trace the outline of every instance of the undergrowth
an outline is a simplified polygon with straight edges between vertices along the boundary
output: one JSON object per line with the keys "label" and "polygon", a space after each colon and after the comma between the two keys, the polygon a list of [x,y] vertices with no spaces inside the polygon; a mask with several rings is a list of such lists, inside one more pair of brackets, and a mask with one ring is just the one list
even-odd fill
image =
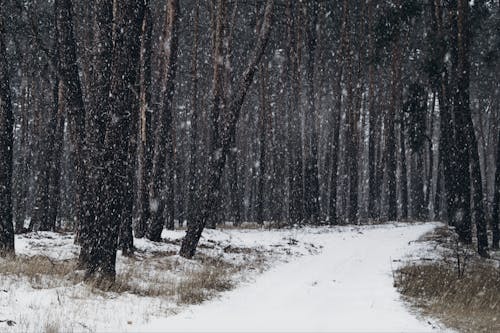
{"label": "undergrowth", "polygon": [[452,238],[447,238],[449,234],[439,230],[426,239],[436,241],[445,255],[433,261],[418,261],[400,268],[394,274],[395,285],[402,295],[425,314],[437,318],[446,325],[462,332],[500,332],[500,269],[495,264],[476,257],[465,257],[460,254]]}

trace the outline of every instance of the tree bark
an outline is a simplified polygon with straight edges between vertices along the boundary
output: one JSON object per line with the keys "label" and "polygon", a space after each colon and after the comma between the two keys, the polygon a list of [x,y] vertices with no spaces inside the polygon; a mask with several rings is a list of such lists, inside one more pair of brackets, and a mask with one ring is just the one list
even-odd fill
{"label": "tree bark", "polygon": [[[172,204],[173,167],[173,156],[172,123],[173,119],[172,102],[174,91],[174,82],[177,66],[178,31],[178,23],[179,9],[178,0],[169,0],[167,4],[167,10],[163,32],[163,40],[164,45],[161,55],[162,59],[161,66],[161,84],[163,97],[162,106],[162,110],[158,113],[157,124],[155,132],[155,139],[152,172],[152,176],[149,187],[150,189],[151,219],[147,233],[147,238],[154,241],[160,241],[164,223],[164,212],[166,204]],[[168,159],[168,170],[165,172],[165,166]],[[168,199],[165,190],[168,190]],[[173,219],[171,215],[168,218]],[[168,222],[173,223],[173,220]]]}
{"label": "tree bark", "polygon": [[305,119],[305,136],[306,140],[305,145],[305,152],[304,199],[304,207],[305,219],[313,223],[317,223],[319,218],[319,180],[318,157],[318,127],[316,104],[316,75],[318,44],[318,35],[321,29],[318,25],[319,5],[317,1],[311,1],[306,4],[307,22],[307,70],[306,74],[307,82],[307,104]]}
{"label": "tree bark", "polygon": [[[267,0],[262,26],[252,54],[239,82],[237,89],[228,106],[222,112],[220,122],[216,122],[217,127],[212,130],[216,131],[211,138],[216,139],[211,148],[211,156],[208,167],[208,177],[204,185],[202,201],[202,209],[194,221],[189,225],[181,246],[180,255],[187,258],[191,258],[195,254],[196,248],[204,228],[209,219],[213,219],[220,205],[220,196],[222,175],[227,156],[230,150],[233,137],[235,136],[236,126],[242,106],[249,88],[252,82],[259,63],[264,53],[270,35],[274,4],[274,0]],[[214,87],[214,102],[212,107],[216,114],[218,114],[217,90],[221,88]],[[214,85],[219,77],[217,65],[214,65]],[[219,0],[220,5],[226,0]],[[215,61],[217,64],[217,57]]]}
{"label": "tree bark", "polygon": [[289,174],[289,217],[292,224],[301,223],[304,217],[303,186],[303,154],[300,127],[296,126],[299,122],[300,80],[299,60],[297,36],[297,28],[296,5],[293,0],[287,1],[287,21],[289,77],[291,96],[290,108],[288,120],[289,120],[288,134],[289,138],[288,146],[289,156],[288,166]]}
{"label": "tree bark", "polygon": [[150,218],[149,184],[152,171],[152,159],[153,147],[152,140],[153,138],[151,109],[151,70],[152,36],[152,27],[151,4],[149,0],[145,4],[145,11],[142,24],[141,56],[140,65],[140,118],[138,158],[137,200],[138,210],[138,218],[134,228],[135,237],[140,238],[145,236],[147,229],[147,224]]}
{"label": "tree bark", "polygon": [[391,98],[387,118],[386,156],[387,194],[387,201],[388,209],[387,216],[389,220],[393,221],[397,219],[397,198],[396,159],[396,142],[395,121],[398,99],[401,76],[401,62],[400,37],[397,35],[393,48],[391,75],[392,79],[391,86]]}
{"label": "tree bark", "polygon": [[71,153],[73,162],[75,166],[75,183],[77,222],[81,227],[79,231],[79,238],[86,239],[89,237],[90,231],[84,227],[88,224],[85,221],[88,211],[85,206],[86,173],[85,156],[85,112],[82,91],[77,62],[76,45],[73,30],[73,8],[71,0],[55,0],[55,13],[57,25],[57,38],[59,59],[58,72],[62,85],[64,101],[59,100],[59,103],[63,102],[66,108],[69,137],[72,145]]}
{"label": "tree bark", "polygon": [[[85,166],[87,190],[83,191],[85,198],[85,214],[78,226],[77,242],[81,245],[77,269],[87,269],[89,265],[96,265],[91,263],[90,251],[92,250],[93,238],[100,224],[100,219],[104,217],[106,200],[105,193],[105,159],[104,144],[106,132],[106,125],[109,115],[109,103],[111,68],[112,45],[113,3],[109,0],[96,0],[94,4],[96,14],[94,24],[94,45],[89,77],[93,78],[88,88],[90,97],[86,119],[82,122],[86,123],[84,157],[86,161]],[[59,27],[59,33],[63,34],[64,29],[72,29],[72,19],[70,15],[65,26]],[[67,43],[74,43],[73,34]],[[63,94],[67,94],[67,88]],[[59,53],[63,51],[62,46]],[[70,2],[68,0],[60,0]]]}
{"label": "tree bark", "polygon": [[500,245],[500,227],[499,229],[500,221],[500,130],[498,134],[497,149],[496,165],[495,180],[495,187],[493,207],[493,212],[491,225],[492,231],[492,249],[499,249]]}
{"label": "tree bark", "polygon": [[15,252],[14,245],[14,233],[12,203],[12,184],[13,142],[13,130],[14,120],[12,110],[9,76],[9,72],[7,60],[4,22],[3,1],[0,1],[0,257],[14,256]]}
{"label": "tree bark", "polygon": [[140,0],[132,0],[125,3],[116,3],[114,10],[113,49],[111,61],[110,91],[108,103],[105,107],[109,116],[104,144],[104,156],[105,166],[104,173],[105,195],[104,214],[96,217],[100,220],[95,226],[94,234],[90,241],[89,262],[86,268],[85,279],[93,281],[98,287],[107,288],[114,281],[116,273],[115,268],[119,229],[123,219],[131,219],[124,214],[130,214],[131,210],[128,206],[133,202],[124,197],[130,194],[132,185],[129,178],[129,173],[134,164],[131,160],[129,151],[132,116],[130,110],[131,105],[134,106],[134,92],[136,84],[140,54],[140,35],[144,3]]}
{"label": "tree bark", "polygon": [[[473,125],[469,99],[470,93],[470,65],[469,54],[471,34],[470,30],[469,11],[469,2],[466,0],[457,0],[457,51],[458,55],[457,60],[457,75],[456,104],[455,106],[456,110],[455,117],[457,120],[457,137],[466,136],[465,146],[462,147],[461,142],[457,142],[459,153],[459,158],[461,158],[463,149],[467,150],[468,155],[466,160],[470,161],[470,177],[472,184],[472,188],[468,191],[464,188],[463,194],[472,193],[474,219],[476,224],[478,252],[482,257],[488,257],[488,248],[487,225],[483,195],[483,187],[478,149],[478,144]],[[470,232],[470,222],[465,219],[461,222],[463,228],[458,229],[460,235],[467,240],[471,237]],[[470,203],[470,197],[464,196],[468,202],[463,204],[464,209],[467,210]],[[469,164],[467,163],[463,168],[463,173],[469,172]],[[462,179],[461,188],[469,185]],[[457,162],[462,165],[460,161]]]}

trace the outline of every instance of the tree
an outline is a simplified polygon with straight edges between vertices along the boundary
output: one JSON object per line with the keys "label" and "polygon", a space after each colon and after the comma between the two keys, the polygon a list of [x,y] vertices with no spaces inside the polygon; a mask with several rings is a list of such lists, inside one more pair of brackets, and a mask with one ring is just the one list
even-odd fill
{"label": "tree", "polygon": [[145,236],[147,229],[147,225],[150,218],[150,212],[149,187],[152,170],[153,138],[151,107],[151,82],[152,50],[152,25],[151,2],[147,1],[145,4],[145,11],[143,16],[141,44],[141,51],[139,88],[140,99],[139,103],[140,115],[138,154],[137,196],[138,218],[134,228],[134,237],[141,238]]}
{"label": "tree", "polygon": [[[473,125],[470,107],[470,62],[469,58],[470,46],[470,39],[469,2],[465,0],[457,0],[456,36],[457,46],[456,92],[455,99],[455,119],[457,119],[457,137],[465,136],[465,145],[461,146],[461,141],[457,142],[459,153],[458,158],[462,158],[462,150],[466,148],[468,155],[466,159],[470,164],[470,177],[472,184],[472,188],[468,191],[464,190],[465,193],[469,192],[472,196],[474,218],[476,225],[477,235],[478,253],[484,257],[488,257],[488,246],[487,229],[483,195],[483,190],[478,149],[478,144]],[[466,219],[461,221],[460,228],[457,228],[459,234],[468,241],[469,234],[470,222]],[[463,167],[463,174],[469,172],[469,164],[467,168]],[[467,183],[463,183],[460,187],[471,186]],[[465,196],[465,200],[470,202],[470,197]],[[468,203],[464,203],[466,211]],[[466,223],[468,226],[461,226]]]}
{"label": "tree", "polygon": [[[110,84],[109,82],[110,91],[107,103],[102,106],[108,114],[104,144],[104,195],[105,201],[103,214],[95,217],[98,222],[94,226],[93,234],[89,241],[90,252],[85,274],[86,279],[91,280],[99,286],[105,287],[114,282],[115,276],[116,253],[118,244],[118,233],[122,220],[131,218],[125,214],[130,214],[131,209],[125,205],[132,203],[124,197],[130,193],[129,170],[135,165],[131,160],[129,150],[132,116],[129,107],[135,105],[133,88],[136,87],[140,53],[140,34],[144,9],[144,3],[140,0],[131,0],[116,4],[113,13],[113,49],[111,59]],[[96,27],[99,29],[108,27]],[[137,107],[134,112],[138,113]]]}
{"label": "tree", "polygon": [[303,153],[299,123],[300,76],[299,48],[297,38],[297,32],[298,26],[296,10],[296,5],[293,0],[289,0],[286,7],[287,25],[287,46],[288,50],[287,55],[288,75],[289,89],[291,94],[290,99],[290,105],[288,115],[288,155],[289,159],[288,164],[289,198],[289,218],[291,223],[301,223],[304,217],[304,207],[303,196],[304,192],[303,183]]}
{"label": "tree", "polygon": [[[162,42],[164,46],[161,50],[162,54],[161,70],[161,92],[163,96],[161,112],[158,108],[157,122],[155,133],[155,139],[152,169],[152,177],[150,180],[150,197],[149,199],[152,204],[151,213],[151,219],[147,235],[148,239],[158,241],[161,239],[161,234],[164,225],[163,221],[165,208],[168,204],[168,209],[173,211],[173,202],[174,198],[173,185],[174,174],[173,153],[173,119],[172,100],[174,92],[174,81],[176,73],[177,63],[177,53],[178,39],[177,35],[178,7],[178,0],[169,0],[167,8],[163,33]],[[168,216],[170,228],[173,228],[173,213],[169,211]],[[165,172],[165,163],[169,166]]]}
{"label": "tree", "polygon": [[[258,38],[248,63],[240,78],[237,89],[226,107],[221,110],[221,103],[220,71],[218,58],[214,57],[213,95],[212,106],[212,120],[215,127],[213,128],[211,154],[208,167],[208,175],[203,187],[203,203],[200,212],[188,227],[186,234],[182,242],[180,253],[183,257],[190,258],[195,254],[196,248],[207,221],[214,218],[220,204],[221,178],[227,156],[229,152],[232,139],[235,135],[236,125],[243,103],[269,39],[274,5],[274,0],[267,0],[263,19]],[[218,5],[219,15],[218,20],[222,19],[222,12],[225,0],[219,0]],[[222,33],[221,22],[217,22],[216,35]],[[216,50],[215,55],[221,54]]]}
{"label": "tree", "polygon": [[5,41],[4,14],[4,6],[3,1],[0,1],[0,159],[0,253],[0,257],[13,256],[15,251],[14,246],[14,234],[12,204],[12,174],[13,152],[13,126],[14,122],[12,110],[11,97],[9,79],[9,68],[7,62],[7,46]]}
{"label": "tree", "polygon": [[500,222],[500,166],[500,130],[499,133],[499,137],[497,145],[497,157],[496,161],[495,184],[494,201],[493,205],[492,228],[493,233],[492,246],[493,249],[498,249],[500,246],[500,232],[499,228]]}

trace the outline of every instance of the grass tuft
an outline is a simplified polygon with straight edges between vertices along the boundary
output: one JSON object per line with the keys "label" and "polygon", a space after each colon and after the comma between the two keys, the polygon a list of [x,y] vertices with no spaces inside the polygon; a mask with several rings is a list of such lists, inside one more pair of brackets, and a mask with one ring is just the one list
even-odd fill
{"label": "grass tuft", "polygon": [[437,317],[446,325],[464,332],[500,332],[500,272],[498,268],[486,263],[471,263],[468,269],[459,275],[455,266],[441,262],[421,264],[415,264],[403,267],[395,272],[395,285],[402,294],[408,297],[413,304],[423,310],[424,314]]}

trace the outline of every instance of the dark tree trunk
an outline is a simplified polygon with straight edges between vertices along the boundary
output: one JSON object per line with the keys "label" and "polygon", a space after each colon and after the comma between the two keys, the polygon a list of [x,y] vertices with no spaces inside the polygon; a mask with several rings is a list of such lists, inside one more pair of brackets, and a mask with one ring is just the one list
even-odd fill
{"label": "dark tree trunk", "polygon": [[457,10],[453,10],[451,15],[453,19],[452,28],[451,49],[452,69],[454,89],[453,100],[453,109],[455,124],[454,133],[455,131],[454,142],[456,148],[453,162],[455,166],[455,176],[453,180],[455,184],[455,206],[452,212],[453,225],[454,225],[461,241],[465,243],[471,243],[472,239],[471,206],[470,207],[471,193],[471,175],[469,169],[471,160],[469,157],[471,149],[468,136],[469,128],[472,124],[467,120],[470,116],[469,95],[469,72],[467,56],[462,53],[466,51],[464,43],[468,36],[461,35],[463,27],[459,21],[465,19],[463,11],[459,11],[462,0],[456,0]]}
{"label": "dark tree trunk", "polygon": [[496,171],[495,174],[495,187],[493,207],[493,213],[491,226],[492,230],[492,249],[499,249],[500,245],[500,211],[500,132],[499,130],[497,145]]}
{"label": "dark tree trunk", "polygon": [[189,162],[188,197],[187,210],[188,213],[187,220],[188,225],[197,214],[199,195],[201,175],[201,165],[198,161],[202,152],[196,148],[200,145],[199,134],[199,124],[200,120],[199,113],[199,101],[198,96],[199,92],[198,64],[199,30],[199,4],[197,0],[194,10],[193,35],[194,33],[192,49],[191,76],[191,124],[190,131],[191,135],[190,139]]}
{"label": "dark tree trunk", "polygon": [[400,142],[401,148],[400,152],[401,162],[401,178],[400,182],[401,190],[401,219],[408,219],[408,192],[407,179],[408,181],[407,172],[406,147],[405,138],[405,128],[403,114],[401,111],[400,124]]}
{"label": "dark tree trunk", "polygon": [[[237,89],[228,106],[222,112],[220,122],[214,122],[218,126],[212,129],[216,131],[212,138],[218,140],[212,141],[211,154],[208,167],[208,176],[203,188],[202,205],[201,211],[188,227],[186,234],[182,242],[180,253],[183,257],[190,258],[195,254],[196,248],[204,228],[208,220],[213,219],[220,206],[220,196],[222,175],[227,156],[231,147],[231,143],[236,133],[236,126],[242,106],[249,88],[252,82],[259,63],[264,53],[270,35],[274,4],[274,0],[267,0],[262,26],[252,54],[239,82]],[[219,108],[219,101],[217,100],[218,90],[216,83],[220,76],[217,72],[219,70],[215,64],[214,69],[214,102],[212,106],[215,109]],[[219,0],[220,5],[226,0]]]}
{"label": "dark tree trunk", "polygon": [[137,0],[124,3],[117,3],[114,9],[113,47],[111,68],[109,101],[106,109],[109,113],[109,119],[106,130],[106,137],[104,143],[104,154],[105,168],[104,173],[105,195],[104,214],[96,217],[100,220],[95,226],[94,233],[90,240],[89,262],[86,268],[85,277],[95,282],[98,286],[106,287],[114,281],[116,273],[115,269],[116,255],[120,225],[124,219],[131,219],[124,214],[130,214],[131,209],[125,205],[131,205],[132,200],[127,200],[126,196],[130,194],[132,185],[129,181],[129,173],[134,164],[130,161],[129,146],[129,140],[131,133],[131,123],[134,118],[131,114],[130,107],[136,105],[133,91],[129,88],[136,86],[140,54],[140,35],[144,5],[143,1]]}
{"label": "dark tree trunk", "polygon": [[49,204],[47,208],[47,216],[48,224],[57,228],[57,221],[60,205],[60,190],[61,167],[64,144],[64,122],[65,124],[64,109],[60,102],[63,99],[61,85],[59,78],[56,78],[56,83],[54,89],[54,105],[53,142],[51,152],[51,159],[49,173]]}
{"label": "dark tree trunk", "polygon": [[334,110],[334,120],[333,139],[331,143],[332,157],[331,161],[330,180],[329,211],[329,224],[338,224],[337,215],[337,197],[338,177],[337,172],[340,153],[340,145],[342,106],[342,82],[344,70],[344,56],[347,51],[348,16],[349,14],[349,2],[345,0],[343,2],[343,9],[341,29],[340,51],[336,61],[338,68],[338,74],[336,80],[336,95],[335,100],[336,106],[336,110]]}
{"label": "dark tree trunk", "polygon": [[[36,161],[37,175],[35,179],[36,183],[35,187],[36,189],[34,208],[32,214],[31,224],[33,230],[42,231],[53,231],[56,227],[57,210],[59,199],[59,179],[60,161],[63,143],[63,127],[60,126],[64,121],[59,105],[59,90],[60,82],[57,72],[52,87],[52,96],[53,102],[50,115],[47,121],[43,121],[39,119],[38,139],[39,145]],[[38,116],[42,119],[42,114]]]}
{"label": "dark tree trunk", "polygon": [[152,42],[152,18],[150,8],[151,5],[149,1],[145,5],[145,11],[142,24],[141,57],[140,64],[140,123],[139,136],[138,159],[137,199],[138,211],[138,218],[134,228],[135,237],[140,238],[145,236],[147,229],[147,224],[150,218],[149,184],[152,171],[152,161],[153,146],[152,142],[153,136],[150,107],[151,97],[151,64]]}
{"label": "dark tree trunk", "polygon": [[307,101],[308,105],[305,116],[306,122],[306,138],[305,147],[306,152],[304,182],[305,182],[304,191],[304,208],[305,218],[308,222],[317,223],[319,218],[319,184],[318,153],[318,127],[316,104],[316,75],[318,44],[318,35],[321,29],[318,25],[319,5],[317,1],[307,2],[306,7],[308,16],[307,29],[307,51],[308,55],[306,64],[307,68],[306,76],[307,80]]}
{"label": "dark tree trunk", "polygon": [[368,64],[368,90],[369,88],[368,97],[369,131],[368,162],[368,185],[369,189],[368,200],[368,216],[373,219],[377,217],[376,208],[377,197],[380,189],[376,188],[376,168],[377,164],[376,155],[376,127],[378,114],[375,109],[375,84],[374,47],[373,14],[374,0],[369,0],[368,5],[368,40],[369,55]]}
{"label": "dark tree trunk", "polygon": [[289,217],[291,223],[300,223],[303,219],[303,173],[301,133],[295,124],[299,124],[299,100],[300,90],[299,67],[297,44],[297,37],[296,6],[293,0],[287,1],[287,19],[288,49],[289,79],[291,95],[290,108],[288,119],[289,123],[288,129],[289,133],[288,147],[289,157],[288,165],[289,175]]}
{"label": "dark tree trunk", "polygon": [[[456,110],[455,117],[457,120],[457,138],[461,138],[465,135],[465,145],[462,147],[462,140],[457,142],[459,154],[459,158],[465,157],[466,154],[461,151],[466,149],[468,154],[466,161],[470,161],[470,177],[472,184],[472,188],[467,191],[464,187],[469,186],[470,183],[466,183],[463,177],[460,184],[465,198],[468,202],[463,204],[464,210],[470,209],[470,197],[465,194],[472,193],[474,219],[476,224],[478,252],[482,257],[488,257],[488,248],[487,225],[483,195],[483,190],[478,149],[478,144],[473,125],[469,99],[470,93],[470,66],[469,53],[471,33],[470,32],[469,9],[469,1],[465,0],[458,0],[457,3],[457,63],[456,80],[457,84],[455,106]],[[463,239],[468,241],[471,236],[470,225],[470,221],[464,219],[461,224],[464,227],[458,229],[459,233]],[[469,171],[469,162],[463,168],[461,174],[464,174]],[[462,167],[462,163],[459,159],[458,164]]]}
{"label": "dark tree trunk", "polygon": [[424,170],[424,157],[422,152],[414,152],[413,160],[415,160],[413,164],[412,170],[412,174],[411,191],[413,215],[417,220],[421,220],[425,219],[425,206],[424,183],[424,179],[421,172]]}
{"label": "dark tree trunk", "polygon": [[85,186],[87,181],[85,174],[85,112],[76,54],[76,44],[73,32],[73,8],[71,0],[55,0],[55,13],[57,28],[57,39],[59,59],[58,68],[63,91],[60,95],[64,97],[64,101],[58,100],[66,106],[68,130],[72,148],[71,154],[75,172],[75,184],[76,201],[75,205],[76,209],[77,221],[80,226],[79,237],[81,240],[88,239],[90,235],[90,229],[87,229],[85,220],[88,210],[84,205]]}
{"label": "dark tree trunk", "polygon": [[[90,254],[93,245],[92,238],[101,224],[101,220],[104,216],[106,199],[105,194],[105,162],[104,143],[106,132],[106,125],[109,115],[109,103],[112,47],[113,11],[112,0],[96,0],[94,4],[96,14],[94,24],[94,42],[91,71],[89,75],[92,79],[89,89],[90,101],[86,121],[86,148],[84,152],[86,160],[85,170],[87,174],[87,189],[84,193],[85,197],[85,217],[79,224],[77,239],[81,246],[77,268],[86,269],[92,264]],[[72,30],[71,17],[64,28]],[[59,27],[59,33],[63,35],[63,30]],[[75,42],[71,33],[71,41]]]}
{"label": "dark tree trunk", "polygon": [[[147,233],[147,238],[154,241],[160,241],[164,223],[164,219],[165,207],[172,202],[173,189],[171,188],[173,184],[173,142],[172,138],[173,134],[173,119],[172,102],[174,91],[174,81],[176,73],[177,63],[178,33],[178,20],[179,12],[178,0],[168,0],[167,9],[163,31],[163,42],[165,46],[162,50],[161,55],[162,59],[161,64],[161,84],[163,97],[162,106],[162,110],[157,110],[158,114],[156,130],[155,130],[153,163],[152,168],[152,177],[150,180],[150,189],[151,219]],[[164,169],[168,159],[168,170]],[[167,199],[166,189],[169,195]],[[173,219],[170,213],[169,218]],[[173,220],[168,222],[173,223]]]}
{"label": "dark tree trunk", "polygon": [[4,23],[3,1],[0,1],[0,258],[15,255],[14,242],[13,212],[12,209],[12,184],[13,142],[13,130],[14,120],[12,110],[11,98],[6,50]]}
{"label": "dark tree trunk", "polygon": [[386,157],[387,193],[387,205],[388,207],[387,218],[392,221],[397,220],[397,190],[396,167],[396,142],[395,119],[396,114],[401,76],[401,53],[399,39],[398,36],[393,47],[392,67],[391,98],[387,117]]}
{"label": "dark tree trunk", "polygon": [[261,63],[259,72],[260,86],[260,109],[259,142],[259,169],[258,173],[259,175],[257,189],[256,218],[256,222],[262,225],[264,222],[264,211],[265,191],[264,186],[266,182],[267,161],[266,157],[267,145],[267,122],[268,124],[267,112],[268,112],[266,91],[267,87],[267,70]]}
{"label": "dark tree trunk", "polygon": [[[20,154],[18,157],[18,163],[16,166],[18,171],[15,185],[13,191],[16,196],[14,213],[15,227],[15,233],[21,233],[26,231],[24,225],[26,217],[26,211],[28,188],[28,183],[27,176],[30,169],[30,149],[21,149]],[[23,88],[21,89],[22,93],[21,102],[20,127],[20,147],[27,147],[29,144],[29,123],[28,119],[29,107],[28,98],[30,91],[30,84],[26,81]]]}

